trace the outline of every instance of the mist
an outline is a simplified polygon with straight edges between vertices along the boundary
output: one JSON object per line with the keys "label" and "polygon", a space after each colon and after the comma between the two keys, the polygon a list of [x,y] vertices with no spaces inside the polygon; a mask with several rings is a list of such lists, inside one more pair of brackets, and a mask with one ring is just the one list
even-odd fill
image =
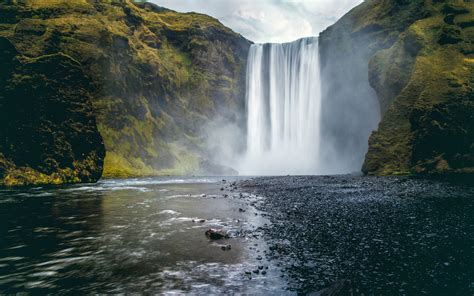
{"label": "mist", "polygon": [[[259,42],[251,46],[280,47],[296,43],[299,37],[319,39],[319,45],[313,48],[318,61],[297,75],[289,75],[288,69],[302,70],[296,58],[299,52],[281,59],[276,58],[277,52],[265,53],[255,71],[255,63],[251,59],[252,49],[250,49],[246,80],[244,105],[237,121],[230,116],[220,116],[202,128],[202,135],[205,139],[205,155],[214,164],[232,169],[235,174],[246,175],[327,175],[360,172],[368,149],[368,137],[377,129],[380,118],[380,106],[375,92],[369,83],[367,60],[373,50],[365,48],[365,38],[345,38],[355,44],[338,44],[338,33],[326,28],[339,17],[361,1],[339,1],[337,5],[329,5],[326,0],[316,1],[239,1],[215,2],[215,5],[200,6],[198,1],[164,1],[154,2],[181,11],[194,11],[208,13],[251,40]],[[249,85],[249,75],[257,75],[254,85],[258,90]],[[305,101],[304,105],[297,103],[290,108],[289,101]],[[230,114],[236,110],[220,110],[218,114]],[[310,91],[301,89],[309,86],[314,89]],[[292,93],[284,93],[293,88]],[[305,112],[296,110],[301,107]],[[316,114],[309,116],[308,111]]]}
{"label": "mist", "polygon": [[322,99],[321,134],[321,158],[327,174],[336,174],[360,172],[368,149],[368,139],[372,132],[377,130],[381,115],[379,102],[374,89],[370,86],[368,74],[369,73],[367,61],[375,49],[366,47],[368,42],[362,34],[359,38],[347,38],[347,44],[341,45],[339,42],[341,33],[330,28],[320,34],[320,48]]}
{"label": "mist", "polygon": [[[225,118],[218,118],[206,127],[208,154],[215,163],[231,168],[241,175],[328,175],[360,172],[368,149],[368,140],[371,133],[376,130],[380,119],[380,109],[376,94],[369,83],[367,64],[359,61],[369,52],[362,50],[343,57],[337,55],[336,44],[330,42],[332,33],[328,31],[319,38],[309,38],[281,44],[256,44],[251,47],[247,64],[246,103],[244,118],[245,123],[233,123]],[[313,40],[301,46],[302,40]],[[355,46],[363,48],[363,41]]]}

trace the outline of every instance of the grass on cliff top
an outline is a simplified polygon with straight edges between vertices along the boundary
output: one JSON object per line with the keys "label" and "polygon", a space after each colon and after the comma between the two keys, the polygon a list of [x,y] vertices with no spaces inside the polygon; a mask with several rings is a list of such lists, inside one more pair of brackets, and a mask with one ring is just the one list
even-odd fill
{"label": "grass on cliff top", "polygon": [[23,3],[33,8],[49,8],[64,7],[73,8],[77,7],[86,8],[92,8],[92,5],[86,0],[24,0],[22,1],[16,1],[22,3]]}
{"label": "grass on cliff top", "polygon": [[167,12],[160,13],[159,16],[162,21],[172,29],[182,31],[188,30],[191,28],[195,28],[204,29],[214,27],[218,27],[221,29],[225,28],[230,32],[230,30],[224,27],[218,20],[209,16],[203,14],[195,13],[178,13],[170,11],[165,11]]}

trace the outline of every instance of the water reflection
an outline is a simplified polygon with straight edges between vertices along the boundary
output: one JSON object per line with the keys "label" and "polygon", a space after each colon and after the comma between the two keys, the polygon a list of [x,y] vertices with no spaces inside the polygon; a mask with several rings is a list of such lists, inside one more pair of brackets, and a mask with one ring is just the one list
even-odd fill
{"label": "water reflection", "polygon": [[[244,292],[248,289],[272,290],[281,286],[276,269],[270,265],[268,276],[258,276],[249,281],[244,272],[257,264],[254,257],[263,252],[264,243],[258,239],[243,235],[266,222],[251,209],[244,212],[237,210],[248,206],[237,198],[223,198],[219,180],[194,178],[184,179],[155,179],[109,180],[96,184],[72,186],[52,189],[36,188],[25,190],[0,190],[0,216],[3,222],[0,227],[0,291],[11,293],[23,291],[44,293],[111,292],[189,292],[216,293],[225,291]],[[225,242],[212,242],[206,239],[203,232],[209,228],[225,228],[234,238]],[[232,251],[221,251],[221,244],[232,244]]]}

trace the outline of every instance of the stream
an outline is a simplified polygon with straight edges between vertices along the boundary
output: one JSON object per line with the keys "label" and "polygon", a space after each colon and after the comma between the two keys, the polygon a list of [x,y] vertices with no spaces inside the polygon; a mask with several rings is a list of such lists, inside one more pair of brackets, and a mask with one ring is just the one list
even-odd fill
{"label": "stream", "polygon": [[[278,269],[263,259],[265,244],[257,228],[267,222],[254,208],[247,206],[251,198],[223,188],[226,184],[219,178],[155,178],[151,179],[105,180],[97,183],[46,188],[36,188],[0,191],[0,254],[0,293],[28,292],[41,294],[114,293],[191,293],[196,294],[245,293],[249,291],[280,291],[283,285]],[[227,231],[229,239],[214,241],[208,239],[204,234],[209,228]],[[231,245],[231,250],[221,250],[226,245]]]}
{"label": "stream", "polygon": [[[474,288],[474,187],[443,182],[396,177],[383,178],[343,175],[337,176],[242,178],[205,177],[105,180],[92,184],[0,190],[0,293],[67,294],[126,293],[169,294],[309,294],[342,284],[354,295],[473,295]],[[229,237],[213,241],[205,235],[210,228]]]}

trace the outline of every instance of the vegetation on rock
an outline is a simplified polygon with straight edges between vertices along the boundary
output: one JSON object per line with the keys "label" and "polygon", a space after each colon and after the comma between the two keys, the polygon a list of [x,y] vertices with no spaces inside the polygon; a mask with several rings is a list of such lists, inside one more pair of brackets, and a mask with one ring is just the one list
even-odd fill
{"label": "vegetation on rock", "polygon": [[[0,3],[0,59],[3,68],[0,74],[0,185],[53,184],[96,181],[100,177],[123,177],[178,174],[223,173],[226,169],[212,162],[207,148],[206,129],[216,118],[243,127],[245,110],[245,65],[250,42],[219,23],[216,19],[198,13],[179,13],[145,2],[136,3],[129,0],[28,0],[18,1],[10,0]],[[363,142],[380,119],[374,115],[371,122],[357,119],[375,104],[379,106],[381,120],[377,130],[370,137],[362,171],[368,174],[386,175],[403,174],[451,174],[474,173],[474,5],[471,1],[369,0],[357,7],[320,35],[320,48],[323,84],[323,123],[330,117],[339,118],[339,126],[322,126],[323,137],[337,132],[342,155],[347,160],[367,148]],[[353,159],[354,163],[362,163],[363,159]]]}
{"label": "vegetation on rock", "polygon": [[[386,0],[382,1],[367,1],[360,5],[321,35],[323,53],[331,58],[348,55],[353,59],[355,54],[358,58],[356,67],[367,69],[368,76],[361,74],[358,82],[368,78],[370,85],[376,92],[380,105],[382,118],[378,128],[371,136],[363,170],[367,174],[387,175],[402,174],[461,174],[474,172],[474,25],[474,3],[463,1],[397,1]],[[367,84],[362,83],[362,91],[367,91]],[[337,49],[329,54],[327,48]],[[345,82],[336,80],[335,84]],[[353,83],[345,87],[354,87]]]}
{"label": "vegetation on rock", "polygon": [[[97,126],[105,145],[106,153],[103,172],[104,177],[123,177],[170,174],[220,173],[205,171],[209,167],[219,170],[219,165],[209,164],[209,157],[206,153],[204,128],[213,118],[222,117],[238,125],[243,123],[244,103],[245,63],[250,42],[227,28],[211,17],[194,13],[182,14],[147,3],[135,3],[131,1],[61,0],[48,1],[28,0],[24,1],[9,1],[5,4],[0,4],[0,36],[12,44],[24,59],[68,59],[84,72],[85,77],[90,77],[87,100],[97,121]],[[49,93],[38,90],[29,99],[38,101],[37,96],[59,96],[68,90],[82,90],[84,79],[62,79]],[[64,110],[58,105],[44,105],[45,112],[57,112],[59,116],[65,116]],[[70,141],[56,142],[59,151],[75,146]],[[24,117],[20,117],[9,125],[14,128],[25,126]],[[2,105],[1,112],[8,113],[14,111],[12,106]],[[0,150],[8,161],[12,160],[6,155],[7,147],[3,142]],[[31,156],[24,156],[25,168],[33,168],[28,162]],[[8,84],[15,91],[20,91],[21,84]],[[98,159],[90,159],[101,169],[100,153]],[[80,96],[64,98],[72,102],[80,100]],[[90,149],[99,149],[102,144],[91,144]],[[48,85],[36,80],[38,87]],[[48,72],[43,79],[50,79]]]}
{"label": "vegetation on rock", "polygon": [[0,185],[15,186],[31,184],[54,184],[97,181],[101,175],[105,151],[102,139],[97,129],[91,102],[91,80],[85,75],[77,61],[67,55],[60,53],[45,55],[32,58],[21,55],[6,38],[0,37],[0,63],[3,67],[0,76]]}

